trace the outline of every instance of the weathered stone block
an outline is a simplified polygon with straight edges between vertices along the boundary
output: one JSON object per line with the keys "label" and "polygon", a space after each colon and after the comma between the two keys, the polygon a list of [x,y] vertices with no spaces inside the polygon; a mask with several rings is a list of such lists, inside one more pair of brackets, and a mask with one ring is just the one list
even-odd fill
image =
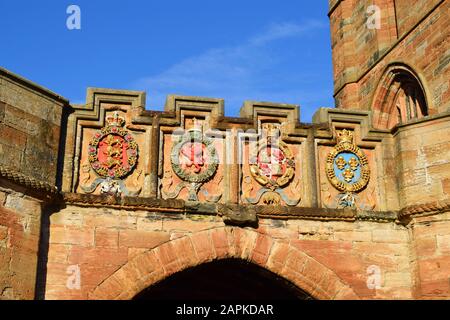
{"label": "weathered stone block", "polygon": [[123,247],[144,248],[153,248],[158,246],[170,240],[170,234],[166,232],[157,231],[151,232],[153,231],[146,231],[124,230],[119,231],[119,246]]}
{"label": "weathered stone block", "polygon": [[408,240],[408,236],[406,232],[407,231],[395,230],[374,230],[372,233],[372,238],[374,242],[396,243],[406,243]]}
{"label": "weathered stone block", "polygon": [[96,228],[95,231],[95,247],[106,247],[117,248],[119,244],[119,233],[117,230],[105,228]]}
{"label": "weathered stone block", "polygon": [[94,230],[90,228],[76,228],[68,226],[52,226],[50,233],[50,244],[56,244],[77,245],[85,247],[90,247],[94,246]]}

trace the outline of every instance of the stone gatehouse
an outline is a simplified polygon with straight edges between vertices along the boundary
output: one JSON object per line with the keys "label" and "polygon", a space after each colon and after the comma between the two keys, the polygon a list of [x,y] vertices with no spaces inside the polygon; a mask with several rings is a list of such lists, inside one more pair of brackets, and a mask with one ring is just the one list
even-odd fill
{"label": "stone gatehouse", "polygon": [[[88,88],[85,105],[73,105],[66,99],[5,69],[0,69],[0,299],[149,299],[161,297],[222,297],[229,293],[231,282],[237,297],[270,297],[270,292],[280,298],[324,299],[450,299],[450,87],[449,24],[450,2],[437,0],[383,1],[330,0],[336,108],[318,108],[312,123],[301,123],[300,106],[266,102],[245,101],[237,118],[225,117],[223,99],[169,95],[163,112],[145,110],[145,92]],[[383,11],[380,31],[364,27],[366,7],[374,2]]]}

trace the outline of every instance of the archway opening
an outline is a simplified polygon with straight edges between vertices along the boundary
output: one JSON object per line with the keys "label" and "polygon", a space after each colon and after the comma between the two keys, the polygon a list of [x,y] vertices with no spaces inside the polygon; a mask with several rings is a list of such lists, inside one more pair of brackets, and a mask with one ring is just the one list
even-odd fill
{"label": "archway opening", "polygon": [[149,287],[134,297],[135,300],[180,300],[184,301],[207,300],[219,301],[228,300],[313,300],[311,296],[287,280],[263,268],[251,263],[242,260],[234,259],[225,259],[203,264],[183,271],[175,274]]}
{"label": "archway opening", "polygon": [[382,79],[374,101],[373,109],[375,112],[375,127],[391,129],[398,125],[404,124],[412,120],[419,119],[428,115],[429,111],[424,88],[418,77],[410,68],[404,65],[391,65],[385,73]]}

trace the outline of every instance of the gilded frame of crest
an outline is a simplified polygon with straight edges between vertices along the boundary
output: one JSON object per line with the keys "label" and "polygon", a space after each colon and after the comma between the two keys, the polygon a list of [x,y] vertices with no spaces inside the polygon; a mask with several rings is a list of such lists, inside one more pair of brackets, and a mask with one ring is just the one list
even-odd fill
{"label": "gilded frame of crest", "polygon": [[[275,189],[284,187],[288,185],[294,177],[295,173],[295,163],[293,154],[285,143],[281,141],[277,142],[279,143],[273,144],[268,142],[261,144],[254,154],[253,153],[251,157],[250,172],[253,178],[261,185],[270,189]],[[287,168],[285,173],[280,177],[275,180],[271,180],[265,176],[260,174],[260,169],[256,160],[260,152],[268,148],[270,146],[278,148],[282,151],[286,158]]]}
{"label": "gilded frame of crest", "polygon": [[[121,128],[116,125],[109,124],[102,128],[94,134],[94,136],[90,142],[88,151],[89,153],[89,162],[93,170],[101,177],[107,177],[115,179],[120,179],[126,176],[131,173],[136,165],[138,157],[138,146],[132,135],[125,129]],[[103,166],[99,166],[98,157],[98,149],[100,141],[109,135],[116,135],[120,136],[127,141],[128,145],[128,149],[131,153],[128,157],[128,169],[121,167],[110,172],[105,168]]]}
{"label": "gilded frame of crest", "polygon": [[[330,182],[334,187],[340,191],[345,192],[358,192],[364,189],[368,185],[370,178],[370,169],[369,165],[368,160],[364,152],[357,146],[352,143],[346,142],[341,142],[334,147],[332,151],[328,154],[326,162],[326,170],[327,176]],[[359,158],[361,170],[360,178],[357,182],[353,183],[347,183],[340,180],[337,178],[334,168],[334,164],[338,155],[343,152],[347,152],[352,153]]]}

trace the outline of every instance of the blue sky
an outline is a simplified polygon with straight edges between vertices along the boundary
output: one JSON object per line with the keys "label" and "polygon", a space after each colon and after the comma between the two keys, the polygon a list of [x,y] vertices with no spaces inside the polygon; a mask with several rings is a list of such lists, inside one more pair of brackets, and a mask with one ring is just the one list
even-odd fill
{"label": "blue sky", "polygon": [[[162,110],[167,94],[175,94],[224,98],[226,116],[237,116],[244,100],[266,101],[299,104],[301,108],[301,120],[308,123],[318,107],[334,107],[330,39],[327,13],[328,1],[285,0],[281,1],[249,0],[242,1],[182,0],[136,0],[124,1],[86,0],[58,1],[0,0],[0,65],[45,87],[67,98],[74,103],[84,103],[87,87],[99,87],[147,91],[147,109]],[[67,8],[71,3],[81,7],[81,30],[68,30],[66,26]]]}

